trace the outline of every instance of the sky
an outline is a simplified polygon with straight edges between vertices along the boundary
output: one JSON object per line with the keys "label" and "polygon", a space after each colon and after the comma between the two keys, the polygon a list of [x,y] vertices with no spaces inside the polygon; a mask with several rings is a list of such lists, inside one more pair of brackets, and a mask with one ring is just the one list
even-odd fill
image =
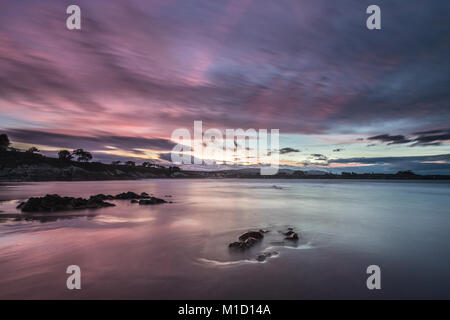
{"label": "sky", "polygon": [[[54,155],[57,150],[81,148],[91,151],[97,161],[129,160],[165,163],[176,142],[170,137],[175,129],[186,128],[192,131],[194,121],[202,121],[204,129],[280,129],[280,145],[277,151],[282,167],[309,170],[369,172],[392,172],[410,170],[425,174],[450,173],[450,2],[446,0],[423,1],[343,0],[338,1],[310,0],[231,0],[215,1],[171,0],[95,1],[73,0],[23,0],[0,2],[0,132],[6,132],[16,148],[36,146],[45,154]],[[81,30],[67,30],[66,25],[66,7],[75,3],[81,7]],[[366,8],[375,3],[381,8],[381,30],[368,30]],[[237,167],[243,164],[232,160],[227,167]]]}

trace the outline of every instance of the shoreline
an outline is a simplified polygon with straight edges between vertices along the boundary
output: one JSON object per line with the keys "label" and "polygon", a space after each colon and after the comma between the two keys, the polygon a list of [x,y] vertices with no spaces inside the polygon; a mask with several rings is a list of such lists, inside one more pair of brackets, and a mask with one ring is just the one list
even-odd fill
{"label": "shoreline", "polygon": [[168,177],[110,177],[102,179],[91,178],[69,179],[60,178],[50,179],[0,179],[0,184],[5,183],[36,182],[83,182],[96,181],[100,182],[105,181],[132,181],[155,180],[161,179],[166,180],[234,180],[236,179],[249,180],[339,180],[362,181],[450,181],[450,176],[424,175],[418,175],[415,177],[400,177],[393,175],[383,175],[383,177],[368,177],[363,175],[352,177],[344,177],[337,175],[327,175],[313,176],[293,177],[280,175],[268,176],[215,176],[202,173],[198,175],[184,175]]}
{"label": "shoreline", "polygon": [[316,179],[353,180],[357,179],[362,180],[450,180],[450,175],[420,175],[408,170],[395,173],[366,173],[344,172],[339,174],[323,171],[307,171],[288,169],[281,169],[274,175],[260,175],[260,168],[233,169],[206,171],[183,170],[179,167],[175,166],[166,167],[158,165],[139,165],[107,164],[99,162],[87,162],[64,160],[27,152],[10,151],[0,150],[0,182],[40,182],[63,181],[113,181],[155,179],[260,179],[284,179],[288,180],[295,179],[309,180]]}

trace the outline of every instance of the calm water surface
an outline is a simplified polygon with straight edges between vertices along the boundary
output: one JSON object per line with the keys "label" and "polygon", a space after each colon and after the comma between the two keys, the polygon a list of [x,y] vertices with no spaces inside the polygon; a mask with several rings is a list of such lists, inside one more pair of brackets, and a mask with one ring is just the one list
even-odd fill
{"label": "calm water surface", "polygon": [[[0,219],[0,298],[60,298],[64,299],[91,298],[186,299],[282,299],[329,298],[450,298],[450,184],[446,182],[287,180],[145,180],[141,181],[14,183],[0,184],[0,215],[15,213],[18,201],[34,196],[56,193],[66,196],[88,197],[96,193],[115,194],[126,191],[147,192],[174,202],[155,206],[141,206],[125,201],[114,201],[115,207],[58,214],[50,218],[32,221],[15,221],[11,219]],[[230,251],[227,246],[243,232],[254,227],[271,230],[260,244],[245,253]],[[66,290],[66,270],[68,265],[79,265],[82,271],[82,290]],[[370,292],[366,287],[366,267],[373,264],[380,265],[382,290]],[[291,226],[300,232],[301,239],[296,246],[284,243],[280,232]],[[277,251],[279,255],[261,264],[254,258],[263,251]]]}

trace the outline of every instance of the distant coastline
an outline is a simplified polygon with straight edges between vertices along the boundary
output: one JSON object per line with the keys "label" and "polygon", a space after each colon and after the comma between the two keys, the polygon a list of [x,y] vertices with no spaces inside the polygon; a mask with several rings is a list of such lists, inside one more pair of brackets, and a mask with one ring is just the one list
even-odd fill
{"label": "distant coastline", "polygon": [[232,178],[255,179],[373,179],[396,180],[450,180],[450,175],[419,175],[409,171],[400,171],[395,174],[368,173],[362,174],[347,172],[340,174],[335,174],[319,171],[286,170],[282,168],[278,174],[270,176],[261,176],[258,169],[246,169],[211,171],[187,171],[175,166],[165,167],[158,165],[152,165],[148,166],[124,164],[107,164],[99,162],[84,162],[47,157],[40,154],[13,150],[0,150],[0,182],[62,181],[91,181],[114,180],[133,180],[159,178],[175,179],[180,178],[212,178],[221,179]]}

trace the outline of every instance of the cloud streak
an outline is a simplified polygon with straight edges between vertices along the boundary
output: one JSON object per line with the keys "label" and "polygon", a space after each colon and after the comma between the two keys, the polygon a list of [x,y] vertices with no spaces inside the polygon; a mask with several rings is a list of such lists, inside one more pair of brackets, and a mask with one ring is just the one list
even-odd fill
{"label": "cloud streak", "polygon": [[43,145],[52,147],[76,149],[77,148],[83,148],[89,150],[103,150],[109,148],[115,148],[132,152],[140,155],[142,152],[135,149],[145,149],[161,151],[167,151],[172,149],[176,144],[170,140],[154,138],[146,138],[123,136],[116,136],[104,133],[96,136],[79,136],[32,130],[27,130],[13,129],[8,131],[8,135],[16,142],[21,142],[26,143]]}

